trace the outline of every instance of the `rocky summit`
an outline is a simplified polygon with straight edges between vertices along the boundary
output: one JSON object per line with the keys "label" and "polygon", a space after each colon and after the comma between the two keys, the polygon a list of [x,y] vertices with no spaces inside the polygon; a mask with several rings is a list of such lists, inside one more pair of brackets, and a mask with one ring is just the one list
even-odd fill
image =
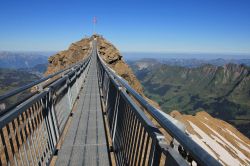
{"label": "rocky summit", "polygon": [[95,35],[89,38],[85,38],[77,42],[71,44],[67,51],[65,50],[60,52],[50,57],[49,56],[48,63],[49,63],[48,68],[46,72],[46,75],[51,74],[55,72],[70,66],[71,65],[87,57],[90,52],[91,48],[91,41],[94,37],[97,38],[98,42],[98,48],[100,56],[102,57],[105,62],[121,76],[126,79],[135,90],[141,94],[142,94],[142,88],[140,83],[136,78],[132,71],[129,67],[124,61],[121,55],[114,45],[113,45],[102,37],[103,36]]}

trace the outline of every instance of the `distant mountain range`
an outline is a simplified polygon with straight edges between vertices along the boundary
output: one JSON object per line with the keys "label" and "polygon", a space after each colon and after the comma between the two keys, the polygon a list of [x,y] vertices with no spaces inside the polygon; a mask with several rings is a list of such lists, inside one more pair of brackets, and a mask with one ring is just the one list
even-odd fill
{"label": "distant mountain range", "polygon": [[[9,91],[16,89],[27,84],[35,81],[43,77],[43,73],[47,70],[48,54],[44,53],[43,54],[36,52],[0,52],[0,95],[2,95]],[[14,103],[20,99],[24,98],[25,96],[29,95],[29,91],[19,94],[9,100],[5,101],[5,103],[0,103],[0,112],[2,108],[2,107],[9,106]]]}
{"label": "distant mountain range", "polygon": [[44,64],[38,64],[33,67],[29,68],[21,68],[17,70],[29,73],[36,75],[40,78],[41,78],[43,77],[45,72],[47,69],[48,64],[46,63]]}
{"label": "distant mountain range", "polygon": [[230,60],[249,59],[250,59],[250,54],[246,54],[228,53],[199,53],[195,52],[191,53],[184,53],[186,52],[181,53],[177,53],[165,52],[167,53],[161,52],[123,52],[123,57],[127,60],[139,60],[144,58],[151,59],[176,59],[191,60],[189,59],[206,60],[213,60],[217,59]]}
{"label": "distant mountain range", "polygon": [[[46,52],[9,52],[4,51],[0,52],[0,68],[3,69],[17,69],[20,71],[27,72],[27,74],[30,73],[37,75],[38,77],[42,77],[44,72],[46,71],[48,63],[48,55],[50,55],[50,53]],[[4,72],[4,70],[1,71]]]}
{"label": "distant mountain range", "polygon": [[9,52],[3,51],[5,52],[0,52],[0,68],[10,68],[14,69],[25,68],[32,68],[39,64],[47,64],[48,62],[48,54],[44,53],[43,54],[39,52]]}
{"label": "distant mountain range", "polygon": [[249,66],[250,66],[250,59],[225,59],[220,58],[216,59],[211,59],[207,60],[203,59],[162,59],[158,60],[165,64],[175,66],[189,67],[192,68],[201,66],[207,64],[209,64],[217,66],[222,66],[226,64],[232,63],[233,64],[243,64]]}
{"label": "distant mountain range", "polygon": [[[190,60],[186,61],[161,61],[154,59],[145,59],[143,60],[129,61],[129,64],[140,81],[143,85],[146,96],[158,102],[163,110],[168,113],[174,110],[177,110],[186,114],[194,114],[197,112],[205,110],[207,112],[211,115],[226,121],[234,125],[234,126],[248,137],[250,137],[250,77],[250,69],[247,65],[231,64],[233,63],[225,64],[228,60],[211,60],[209,65],[203,61],[194,61]],[[250,61],[248,60],[238,60],[239,63]]]}
{"label": "distant mountain range", "polygon": [[149,62],[160,62],[158,63],[166,64],[172,66],[180,66],[184,67],[193,68],[201,66],[206,64],[210,64],[216,66],[222,66],[226,64],[232,63],[233,64],[243,64],[247,66],[250,66],[250,58],[248,59],[224,59],[220,58],[214,59],[199,59],[193,58],[189,59],[175,58],[144,58],[142,59],[133,60],[131,59],[127,59],[128,64],[129,63],[134,61]]}

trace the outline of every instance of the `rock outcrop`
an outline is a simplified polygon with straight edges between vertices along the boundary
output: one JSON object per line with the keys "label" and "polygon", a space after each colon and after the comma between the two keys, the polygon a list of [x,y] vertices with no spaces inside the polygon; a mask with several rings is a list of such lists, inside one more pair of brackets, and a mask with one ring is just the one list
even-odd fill
{"label": "rock outcrop", "polygon": [[122,77],[126,80],[128,81],[128,82],[138,93],[143,94],[142,89],[142,87],[140,83],[137,79],[130,67],[125,63],[122,57],[122,56],[116,47],[112,44],[106,40],[102,37],[101,36],[97,36],[98,46],[99,53],[100,55],[107,64],[113,69]]}
{"label": "rock outcrop", "polygon": [[48,58],[48,68],[46,72],[45,71],[45,75],[48,75],[63,69],[73,64],[82,60],[87,57],[91,49],[91,38],[86,38],[74,43],[72,43],[68,49],[60,52]]}
{"label": "rock outcrop", "polygon": [[196,113],[196,116],[188,115],[183,115],[177,111],[174,111],[169,114],[173,117],[184,124],[185,124],[187,134],[196,142],[209,153],[215,158],[219,160],[223,165],[250,165],[250,140],[242,134],[235,128],[231,125],[224,121],[214,118],[204,111]]}
{"label": "rock outcrop", "polygon": [[142,86],[138,79],[136,77],[132,70],[124,60],[118,49],[111,43],[105,39],[101,36],[97,35],[94,36],[97,38],[98,44],[98,48],[99,54],[103,59],[113,70],[127,81],[133,89],[134,89],[142,96],[151,104],[157,108],[160,108],[160,106],[154,101],[148,98],[144,95]]}
{"label": "rock outcrop", "polygon": [[132,71],[129,67],[124,61],[121,54],[119,53],[118,49],[116,49],[114,45],[113,45],[102,37],[98,35],[95,35],[89,38],[85,38],[77,42],[71,44],[71,45],[68,50],[65,50],[58,53],[50,57],[49,56],[48,63],[49,63],[47,71],[46,70],[45,75],[48,75],[65,68],[87,57],[90,52],[91,48],[91,40],[95,37],[96,39],[97,37],[99,54],[108,65],[113,69],[122,77],[128,81],[128,82],[138,93],[143,94],[142,91],[142,87],[140,83],[136,78]]}

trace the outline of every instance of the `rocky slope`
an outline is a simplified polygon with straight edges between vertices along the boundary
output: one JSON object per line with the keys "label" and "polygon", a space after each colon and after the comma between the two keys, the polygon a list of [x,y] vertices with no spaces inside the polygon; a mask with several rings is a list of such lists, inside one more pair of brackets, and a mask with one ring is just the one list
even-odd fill
{"label": "rocky slope", "polygon": [[91,41],[94,37],[97,38],[98,44],[98,48],[100,56],[104,59],[105,62],[121,76],[127,80],[130,84],[135,89],[141,94],[142,94],[142,89],[141,85],[137,79],[136,78],[132,71],[122,58],[121,54],[119,52],[110,42],[106,41],[103,37],[96,35],[93,36],[89,38],[85,38],[77,42],[71,44],[68,50],[65,50],[58,53],[50,57],[49,56],[48,63],[49,63],[48,68],[45,74],[48,75],[65,68],[87,57],[90,52],[91,48]]}
{"label": "rocky slope", "polygon": [[[97,38],[98,44],[98,48],[99,54],[107,64],[129,83],[137,92],[141,95],[151,104],[157,108],[160,108],[160,106],[154,101],[148,98],[144,95],[142,86],[138,79],[136,77],[132,70],[129,66],[124,60],[118,49],[111,43],[101,36],[97,35],[95,37]],[[153,120],[152,117],[151,120]]]}
{"label": "rocky slope", "polygon": [[100,56],[102,57],[105,62],[121,76],[128,81],[128,82],[138,93],[142,94],[142,87],[140,83],[133,73],[133,72],[130,67],[126,64],[118,50],[115,46],[100,36],[99,35],[97,39],[98,43],[98,48]]}
{"label": "rocky slope", "polygon": [[48,67],[46,73],[45,71],[45,75],[48,75],[65,68],[73,64],[78,62],[78,61],[82,60],[87,57],[91,49],[91,38],[86,38],[74,43],[72,43],[68,49],[60,52],[48,58]]}
{"label": "rocky slope", "polygon": [[205,112],[198,112],[195,116],[189,115],[182,115],[177,111],[173,111],[170,115],[181,122],[185,124],[187,134],[202,147],[215,158],[219,160],[223,165],[229,165],[233,166],[240,165],[250,165],[250,140],[242,134],[236,129],[232,126],[224,121],[214,118]]}

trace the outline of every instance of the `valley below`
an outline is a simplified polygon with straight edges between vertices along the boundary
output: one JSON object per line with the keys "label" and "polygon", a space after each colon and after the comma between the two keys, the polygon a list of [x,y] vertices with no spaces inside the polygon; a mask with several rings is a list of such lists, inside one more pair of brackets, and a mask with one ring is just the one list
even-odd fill
{"label": "valley below", "polygon": [[[44,72],[46,71],[47,67],[48,58],[46,53],[43,54],[39,52],[38,53],[30,52],[9,52],[4,51],[0,52],[0,95],[3,95],[8,92],[16,89],[40,79],[44,76]],[[29,89],[22,93],[16,95],[0,103],[0,111],[5,109],[13,104],[18,102],[18,101],[27,97],[31,94]]]}
{"label": "valley below", "polygon": [[[227,122],[234,126],[247,137],[250,138],[250,90],[250,69],[247,65],[230,63],[221,65],[209,64],[200,64],[190,67],[190,65],[186,66],[184,62],[180,63],[172,64],[161,62],[155,59],[142,59],[128,62],[130,66],[143,86],[144,92],[147,97],[157,102],[165,113],[170,113],[175,110],[188,115],[194,115],[198,112],[204,111],[208,113],[212,116],[218,118]],[[191,64],[189,60],[187,64]]]}

